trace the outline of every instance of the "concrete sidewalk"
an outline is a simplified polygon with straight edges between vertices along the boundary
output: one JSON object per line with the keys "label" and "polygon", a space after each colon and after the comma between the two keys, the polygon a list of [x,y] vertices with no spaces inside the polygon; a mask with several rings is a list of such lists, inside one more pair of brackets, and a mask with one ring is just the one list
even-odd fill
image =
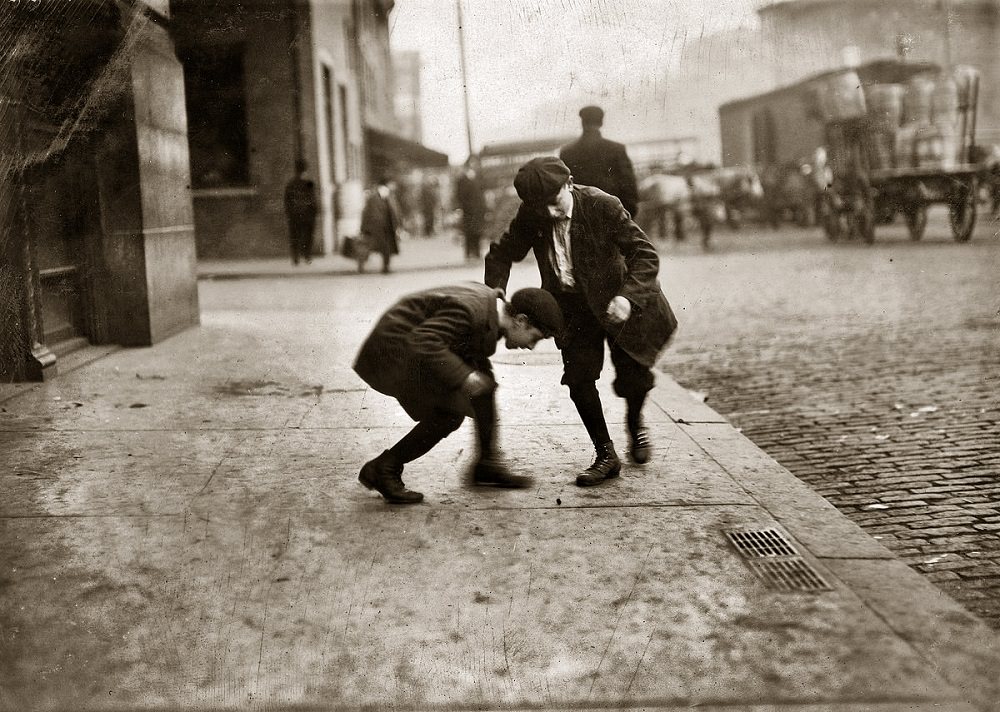
{"label": "concrete sidewalk", "polygon": [[[338,254],[316,256],[311,263],[292,264],[289,257],[245,259],[202,259],[197,262],[198,279],[238,279],[252,277],[301,277],[356,274],[359,268],[356,260],[348,259]],[[467,264],[461,235],[449,229],[427,238],[413,236],[402,238],[400,246],[400,253],[392,257],[391,268],[394,272],[405,272],[463,266]],[[366,271],[377,273],[381,271],[381,256],[373,253],[367,261]]]}
{"label": "concrete sidewalk", "polygon": [[[268,709],[658,709],[847,711],[1000,710],[1000,642],[991,631],[888,552],[669,378],[661,376],[646,413],[658,449],[645,467],[627,465],[620,480],[587,490],[570,483],[593,453],[559,378],[559,358],[550,342],[531,353],[500,350],[496,358],[503,449],[516,470],[535,474],[538,485],[527,491],[466,489],[460,480],[473,455],[470,422],[406,471],[406,483],[427,495],[421,506],[391,507],[356,483],[359,465],[398,438],[411,424],[394,402],[365,388],[348,366],[376,311],[361,308],[374,294],[357,288],[321,319],[306,313],[253,314],[225,307],[205,315],[203,325],[149,349],[121,350],[27,390],[0,387],[0,449],[4,454],[0,563],[0,710]],[[793,546],[799,558],[766,559],[771,568],[805,584],[826,581],[829,591],[778,591],[726,537],[729,530],[773,531],[769,542]],[[604,390],[615,439],[624,451],[623,413],[618,400]]]}

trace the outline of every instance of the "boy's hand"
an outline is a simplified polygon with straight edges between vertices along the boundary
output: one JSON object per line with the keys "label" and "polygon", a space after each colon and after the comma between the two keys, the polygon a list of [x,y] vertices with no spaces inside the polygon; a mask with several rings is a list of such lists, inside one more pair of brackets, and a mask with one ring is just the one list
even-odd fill
{"label": "boy's hand", "polygon": [[473,371],[466,378],[461,387],[461,391],[469,398],[474,398],[488,393],[496,388],[496,382],[488,375],[479,371]]}
{"label": "boy's hand", "polygon": [[631,304],[627,298],[619,295],[613,298],[609,304],[606,312],[606,316],[609,321],[614,324],[618,324],[626,322],[631,314]]}

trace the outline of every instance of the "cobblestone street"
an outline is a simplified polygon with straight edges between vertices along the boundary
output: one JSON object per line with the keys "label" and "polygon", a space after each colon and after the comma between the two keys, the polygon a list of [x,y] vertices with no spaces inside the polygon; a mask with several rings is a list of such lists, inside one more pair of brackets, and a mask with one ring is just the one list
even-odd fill
{"label": "cobblestone street", "polygon": [[709,405],[729,418],[743,433],[920,572],[996,629],[1000,629],[1000,270],[1000,244],[993,221],[983,216],[971,243],[957,244],[950,239],[944,213],[933,213],[924,242],[909,242],[901,226],[880,227],[875,245],[827,242],[816,229],[719,231],[711,254],[701,256],[694,245],[662,244],[665,288],[679,312],[683,327],[660,365],[685,387],[706,394]]}

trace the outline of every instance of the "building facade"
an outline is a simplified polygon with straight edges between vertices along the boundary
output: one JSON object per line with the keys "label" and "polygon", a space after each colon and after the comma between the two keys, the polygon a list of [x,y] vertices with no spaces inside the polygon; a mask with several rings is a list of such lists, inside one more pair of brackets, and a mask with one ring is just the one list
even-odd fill
{"label": "building facade", "polygon": [[399,125],[399,132],[403,138],[417,142],[423,142],[423,133],[421,103],[421,63],[419,51],[403,51],[393,53],[395,81],[395,111]]}
{"label": "building facade", "polygon": [[398,177],[414,171],[440,173],[448,168],[448,159],[446,155],[427,148],[407,134],[396,110],[398,76],[389,42],[391,13],[394,7],[394,0],[357,0],[357,41],[361,82],[361,119],[364,129],[366,168],[369,177],[374,180],[381,174],[388,174]]}
{"label": "building facade", "polygon": [[0,380],[42,379],[55,374],[60,357],[85,344],[150,345],[199,322],[196,271],[198,258],[288,255],[289,247],[282,194],[298,160],[304,160],[318,188],[320,214],[313,252],[336,251],[340,235],[357,235],[366,186],[381,166],[447,166],[447,157],[400,136],[393,103],[394,76],[388,44],[391,0],[54,0],[8,0],[0,20],[0,200]]}
{"label": "building facade", "polygon": [[448,160],[401,136],[395,112],[393,64],[389,47],[389,19],[395,3],[387,0],[172,0],[172,28],[184,68],[190,136],[193,199],[199,259],[282,256],[290,253],[282,194],[298,160],[306,161],[308,175],[316,184],[319,207],[313,254],[331,254],[339,248],[343,237],[357,235],[366,187],[383,168],[400,161]]}
{"label": "building facade", "polygon": [[170,10],[166,0],[79,3],[59,0],[49,3],[6,3],[0,37],[0,209],[0,380],[41,380],[55,374],[64,355],[85,344],[151,345],[198,322],[195,240],[191,199],[183,73],[169,32]]}
{"label": "building facade", "polygon": [[207,3],[196,0],[173,0],[173,30],[184,67],[190,133],[192,188],[199,258],[213,258],[288,255],[288,240],[283,201],[284,186],[293,175],[296,160],[304,160],[317,188],[320,210],[313,251],[326,254],[336,249],[339,235],[353,230],[358,219],[364,176],[363,140],[355,43],[356,9],[353,0],[294,1],[254,0],[223,0]]}

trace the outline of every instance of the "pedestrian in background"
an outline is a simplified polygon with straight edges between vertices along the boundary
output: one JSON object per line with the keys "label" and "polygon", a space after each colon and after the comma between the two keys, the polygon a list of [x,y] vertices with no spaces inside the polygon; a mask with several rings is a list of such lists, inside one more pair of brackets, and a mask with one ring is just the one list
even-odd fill
{"label": "pedestrian in background", "polygon": [[614,391],[626,401],[631,460],[639,465],[649,460],[652,444],[642,420],[642,407],[654,384],[653,365],[675,329],[677,321],[658,283],[659,258],[652,245],[618,200],[597,188],[575,185],[567,165],[554,156],[533,159],[519,169],[513,184],[523,204],[499,241],[492,243],[485,260],[485,284],[506,289],[512,265],[533,250],[543,289],[553,294],[562,311],[567,327],[556,340],[564,365],[562,378],[595,447],[596,460],[576,477],[577,486],[593,486],[620,475],[621,464],[611,439],[596,384],[604,364],[604,345],[607,341],[616,373]]}
{"label": "pedestrian in background", "polygon": [[487,205],[480,175],[478,161],[471,155],[457,181],[455,194],[458,205],[462,212],[462,223],[464,236],[465,256],[467,260],[479,259],[481,255],[481,242],[487,214]]}
{"label": "pedestrian in background", "polygon": [[360,230],[362,243],[358,248],[356,255],[360,272],[364,272],[368,256],[372,252],[380,253],[382,258],[382,273],[390,273],[391,256],[399,253],[398,233],[399,225],[398,213],[393,201],[391,189],[391,177],[384,173],[379,175],[375,185],[369,192],[362,213]]}
{"label": "pedestrian in background", "polygon": [[563,147],[559,156],[569,169],[577,185],[592,186],[618,198],[634,221],[638,210],[638,189],[633,167],[624,145],[602,137],[600,130],[603,124],[604,111],[596,106],[586,106],[579,111],[582,125],[582,135],[578,140]]}
{"label": "pedestrian in background", "polygon": [[292,263],[298,266],[300,259],[311,264],[312,241],[318,208],[318,204],[314,182],[306,178],[307,162],[299,158],[295,162],[295,175],[286,185],[284,193],[284,205],[288,227]]}
{"label": "pedestrian in background", "polygon": [[511,474],[496,448],[496,427],[495,384],[490,358],[502,337],[508,349],[533,349],[537,342],[562,331],[563,318],[553,297],[542,289],[526,288],[514,293],[508,303],[503,298],[503,292],[475,283],[424,290],[403,298],[384,314],[362,346],[353,369],[374,389],[395,398],[417,425],[398,442],[362,467],[358,480],[367,488],[377,490],[389,503],[406,504],[421,502],[423,494],[407,489],[402,480],[403,466],[429,452],[436,444],[460,427],[465,417],[474,417],[479,454],[467,480],[473,485],[520,488],[532,485],[531,477]]}
{"label": "pedestrian in background", "polygon": [[423,227],[423,233],[425,237],[432,237],[436,228],[437,220],[437,214],[440,202],[440,192],[438,183],[436,177],[429,175],[424,178],[421,188],[420,198]]}

